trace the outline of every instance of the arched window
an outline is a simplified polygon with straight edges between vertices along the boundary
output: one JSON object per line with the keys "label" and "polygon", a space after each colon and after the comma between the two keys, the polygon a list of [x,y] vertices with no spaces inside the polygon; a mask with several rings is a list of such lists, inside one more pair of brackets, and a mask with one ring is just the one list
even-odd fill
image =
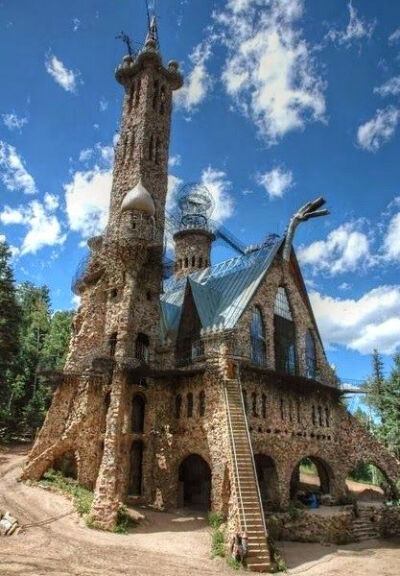
{"label": "arched window", "polygon": [[144,398],[140,395],[136,395],[133,397],[132,404],[131,429],[133,433],[139,433],[139,434],[143,433],[144,429],[145,406],[145,402]]}
{"label": "arched window", "polygon": [[142,363],[148,364],[149,360],[149,339],[147,335],[142,333],[139,333],[136,340],[135,353],[135,357]]}
{"label": "arched window", "polygon": [[300,403],[298,400],[296,404],[297,419],[297,423],[300,424],[301,424],[301,408]]}
{"label": "arched window", "polygon": [[202,256],[200,256],[198,262],[198,267],[201,268],[202,268],[203,262],[203,260]]}
{"label": "arched window", "polygon": [[275,366],[277,372],[292,374],[296,373],[295,329],[295,326],[290,308],[285,288],[281,286],[278,290],[275,301],[274,312],[274,333],[275,355]]}
{"label": "arched window", "polygon": [[319,426],[323,427],[322,426],[324,425],[323,421],[323,417],[322,408],[319,404],[318,409],[319,422]]}
{"label": "arched window", "polygon": [[253,392],[252,395],[252,413],[254,417],[256,417],[258,416],[257,409],[257,396],[256,392]]}
{"label": "arched window", "polygon": [[114,358],[116,350],[117,342],[117,332],[115,332],[111,334],[109,338],[109,349],[110,357],[113,358]]}
{"label": "arched window", "polygon": [[187,256],[184,260],[184,267],[187,268],[188,266],[188,260]]}
{"label": "arched window", "polygon": [[284,420],[285,418],[284,402],[283,398],[280,398],[280,412],[281,420]]}
{"label": "arched window", "polygon": [[328,407],[325,407],[325,418],[326,426],[329,427],[330,427],[330,412]]}
{"label": "arched window", "polygon": [[309,329],[306,334],[305,344],[306,368],[306,377],[311,379],[315,379],[317,374],[316,355],[315,343],[314,338],[311,331]]}
{"label": "arched window", "polygon": [[312,405],[312,424],[315,426],[317,422],[316,417],[316,412],[315,405]]}
{"label": "arched window", "polygon": [[154,138],[152,134],[149,141],[148,159],[151,160],[149,161],[153,160],[153,154],[154,142]]}
{"label": "arched window", "polygon": [[192,267],[195,267],[195,256],[192,256],[192,265],[191,263]]}
{"label": "arched window", "polygon": [[251,358],[254,363],[258,365],[264,365],[266,361],[266,353],[265,330],[264,324],[261,311],[257,306],[253,308],[250,327],[251,351]]}
{"label": "arched window", "polygon": [[262,397],[262,418],[265,419],[266,417],[266,396],[263,392]]}
{"label": "arched window", "polygon": [[193,393],[189,392],[187,395],[187,417],[189,418],[193,416]]}
{"label": "arched window", "polygon": [[182,398],[183,397],[179,394],[178,394],[175,399],[175,418],[178,419],[181,417]]}
{"label": "arched window", "polygon": [[203,389],[199,394],[199,416],[202,417],[204,416],[205,412],[205,393]]}
{"label": "arched window", "polygon": [[166,92],[164,84],[161,88],[160,99],[160,114],[163,115],[165,111],[166,96]]}
{"label": "arched window", "polygon": [[178,264],[180,270],[181,268],[182,270],[183,264],[183,263],[182,259],[179,259],[179,266]]}

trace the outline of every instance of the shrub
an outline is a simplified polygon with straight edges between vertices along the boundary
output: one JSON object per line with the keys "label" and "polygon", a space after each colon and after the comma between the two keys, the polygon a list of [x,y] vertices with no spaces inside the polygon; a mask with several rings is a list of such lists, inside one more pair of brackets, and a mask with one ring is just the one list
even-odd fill
{"label": "shrub", "polygon": [[93,500],[93,492],[83,487],[75,480],[64,476],[62,472],[51,469],[44,474],[43,478],[40,482],[41,485],[46,486],[53,486],[70,497],[73,501],[76,511],[83,516],[89,514]]}
{"label": "shrub", "polygon": [[218,512],[209,512],[208,515],[208,523],[211,528],[215,529],[219,529],[221,525],[222,525],[224,521],[224,517]]}
{"label": "shrub", "polygon": [[220,529],[218,528],[217,528],[213,530],[212,537],[212,547],[211,554],[212,552],[212,557],[224,557],[225,555],[224,544],[224,536]]}

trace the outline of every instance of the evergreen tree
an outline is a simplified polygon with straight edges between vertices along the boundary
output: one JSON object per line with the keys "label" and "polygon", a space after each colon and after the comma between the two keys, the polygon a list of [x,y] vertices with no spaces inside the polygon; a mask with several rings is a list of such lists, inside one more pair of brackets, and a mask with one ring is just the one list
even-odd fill
{"label": "evergreen tree", "polygon": [[11,417],[10,406],[12,398],[12,382],[16,372],[19,347],[19,337],[21,318],[21,310],[17,301],[16,292],[13,274],[10,264],[11,254],[7,244],[4,242],[0,242],[0,433],[7,426]]}

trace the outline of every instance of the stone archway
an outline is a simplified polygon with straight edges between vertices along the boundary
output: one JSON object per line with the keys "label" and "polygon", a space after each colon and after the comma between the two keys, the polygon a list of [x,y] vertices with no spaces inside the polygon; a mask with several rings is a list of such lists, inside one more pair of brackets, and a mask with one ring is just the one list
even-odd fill
{"label": "stone archway", "polygon": [[208,464],[202,457],[197,454],[191,454],[184,459],[181,463],[179,469],[180,497],[180,504],[186,507],[208,510],[210,509],[211,489],[211,470]]}
{"label": "stone archway", "polygon": [[306,456],[297,463],[292,473],[290,483],[290,500],[295,499],[297,494],[301,492],[315,492],[321,494],[330,494],[333,486],[333,472],[331,467],[325,461],[318,457],[314,456]]}
{"label": "stone archway", "polygon": [[261,497],[265,509],[272,510],[278,510],[280,507],[280,496],[278,474],[274,460],[269,456],[262,454],[255,454],[254,458],[255,462]]}
{"label": "stone archway", "polygon": [[74,450],[68,450],[56,458],[55,459],[52,466],[54,470],[60,471],[64,476],[68,477],[76,480],[78,476],[78,467],[76,458]]}
{"label": "stone archway", "polygon": [[373,461],[365,460],[360,460],[353,469],[348,472],[346,479],[346,489],[348,494],[358,500],[368,502],[382,502],[396,496],[396,486],[390,479],[385,471]]}
{"label": "stone archway", "polygon": [[134,496],[142,496],[143,465],[143,442],[140,440],[138,440],[134,442],[133,441],[130,453],[130,467],[129,482],[128,491],[129,495]]}

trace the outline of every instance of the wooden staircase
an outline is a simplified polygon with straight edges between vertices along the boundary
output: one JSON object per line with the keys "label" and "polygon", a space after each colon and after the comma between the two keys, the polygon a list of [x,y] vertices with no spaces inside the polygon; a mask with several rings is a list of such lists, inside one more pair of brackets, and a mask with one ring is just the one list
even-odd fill
{"label": "wooden staircase", "polygon": [[240,518],[240,526],[242,533],[246,531],[248,538],[248,553],[246,559],[246,565],[251,571],[260,572],[270,572],[271,564],[264,515],[258,483],[247,420],[244,407],[240,380],[234,379],[225,381],[225,403],[230,436],[236,497]]}
{"label": "wooden staircase", "polygon": [[358,512],[358,516],[353,520],[353,535],[356,541],[359,542],[370,539],[378,538],[380,534],[379,533],[379,529],[376,523],[371,520],[373,513],[370,509],[364,509],[360,507]]}

